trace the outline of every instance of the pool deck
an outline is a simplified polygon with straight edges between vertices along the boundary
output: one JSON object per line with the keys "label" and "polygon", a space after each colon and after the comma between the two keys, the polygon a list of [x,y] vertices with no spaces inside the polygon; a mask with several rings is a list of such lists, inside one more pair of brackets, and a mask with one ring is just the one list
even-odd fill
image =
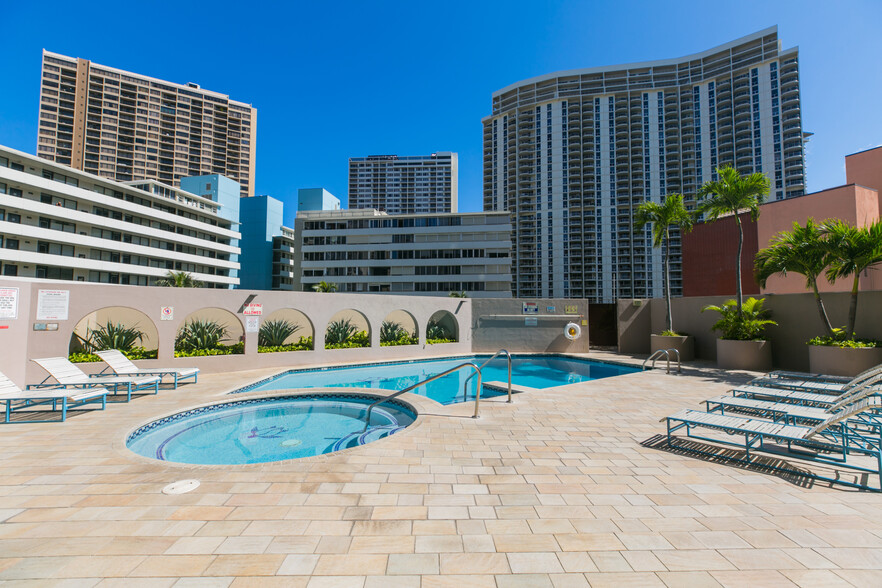
{"label": "pool deck", "polygon": [[[121,403],[109,403],[106,411],[74,412],[67,422],[0,425],[0,586],[358,587],[363,588],[431,587],[564,588],[583,586],[880,586],[882,576],[882,495],[749,468],[670,449],[665,445],[663,417],[724,392],[750,377],[696,364],[677,377],[658,370],[516,395],[512,405],[499,398],[480,402],[481,419],[471,419],[474,403],[446,406],[408,395],[422,416],[406,431],[372,444],[321,457],[249,466],[184,466],[153,461],[131,454],[123,444],[128,432],[158,416],[222,399],[224,393],[281,370],[264,370],[200,376],[200,382]],[[186,495],[164,495],[163,486],[182,479],[198,479],[202,485]],[[641,359],[596,352],[586,357],[640,363]]]}

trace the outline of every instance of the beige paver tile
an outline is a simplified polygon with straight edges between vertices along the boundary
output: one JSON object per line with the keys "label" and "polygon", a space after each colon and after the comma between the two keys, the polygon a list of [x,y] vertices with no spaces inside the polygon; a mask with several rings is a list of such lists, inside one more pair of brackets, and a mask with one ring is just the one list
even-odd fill
{"label": "beige paver tile", "polygon": [[436,536],[417,536],[415,539],[415,553],[451,553],[463,551],[463,543],[462,536],[456,535],[438,535]]}
{"label": "beige paver tile", "polygon": [[365,584],[365,576],[326,576],[324,577],[314,577],[310,578],[306,588],[363,588]]}
{"label": "beige paver tile", "polygon": [[314,576],[345,576],[380,575],[385,573],[388,559],[387,555],[363,554],[349,554],[345,555],[329,554],[322,554],[313,572]]}
{"label": "beige paver tile", "polygon": [[426,576],[422,576],[422,581],[421,588],[498,588],[494,576],[490,575],[471,575]]}
{"label": "beige paver tile", "polygon": [[283,562],[286,556],[282,554],[251,554],[247,555],[218,555],[211,564],[203,573],[208,576],[269,576],[275,574]]}
{"label": "beige paver tile", "polygon": [[207,555],[161,555],[157,556],[149,556],[128,574],[132,576],[156,577],[177,576],[198,576],[205,572],[206,568],[214,561],[215,557]]}
{"label": "beige paver tile", "polygon": [[440,559],[441,574],[506,574],[511,572],[505,555],[488,553],[472,554],[460,553],[458,554],[441,554]]}
{"label": "beige paver tile", "polygon": [[438,554],[391,554],[388,559],[387,569],[386,573],[390,575],[435,575],[440,573],[440,559]]}
{"label": "beige paver tile", "polygon": [[589,583],[592,588],[664,588],[665,585],[655,574],[642,572],[622,573],[587,573],[585,575]]}
{"label": "beige paver tile", "polygon": [[268,546],[272,541],[274,537],[264,536],[242,536],[238,537],[230,537],[226,539],[216,548],[215,553],[222,554],[255,554],[264,553]]}
{"label": "beige paver tile", "polygon": [[554,588],[550,578],[548,574],[517,574],[515,575],[496,575],[497,588]]}
{"label": "beige paver tile", "polygon": [[718,588],[722,586],[711,573],[705,572],[663,572],[657,572],[658,577],[668,588]]}
{"label": "beige paver tile", "polygon": [[393,577],[387,576],[367,576],[365,580],[364,588],[420,588],[421,582],[420,576],[397,576]]}
{"label": "beige paver tile", "polygon": [[510,569],[515,574],[541,574],[562,573],[564,570],[559,561],[556,554],[552,552],[537,552],[535,553],[523,552],[517,553],[508,553],[507,556]]}
{"label": "beige paver tile", "polygon": [[563,551],[599,551],[620,550],[625,548],[617,536],[611,533],[581,533],[577,534],[559,534],[554,536]]}
{"label": "beige paver tile", "polygon": [[295,555],[288,555],[284,560],[280,568],[277,570],[276,575],[289,575],[304,576],[311,575],[317,564],[320,556],[316,555],[300,554]]}
{"label": "beige paver tile", "polygon": [[737,571],[721,571],[711,572],[711,574],[720,584],[726,588],[740,588],[744,586],[767,586],[771,588],[794,588],[795,584],[783,574],[773,570],[764,570],[760,571],[752,570],[739,570]]}
{"label": "beige paver tile", "polygon": [[402,553],[413,553],[415,548],[415,538],[412,536],[360,536],[358,537],[353,537],[349,549],[349,553],[377,553],[381,554]]}
{"label": "beige paver tile", "polygon": [[700,571],[729,570],[736,569],[734,565],[727,559],[714,550],[695,550],[684,549],[680,550],[661,550],[653,553],[671,571]]}
{"label": "beige paver tile", "polygon": [[188,555],[213,554],[217,548],[225,541],[224,537],[183,537],[176,540],[164,553],[168,555]]}
{"label": "beige paver tile", "polygon": [[844,548],[818,548],[814,550],[827,560],[844,569],[874,569],[878,570],[882,569],[882,550],[878,549]]}

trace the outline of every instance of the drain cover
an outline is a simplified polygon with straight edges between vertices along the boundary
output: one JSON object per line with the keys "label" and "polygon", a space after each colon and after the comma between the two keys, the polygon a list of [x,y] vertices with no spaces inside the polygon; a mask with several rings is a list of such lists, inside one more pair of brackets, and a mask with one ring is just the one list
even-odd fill
{"label": "drain cover", "polygon": [[289,439],[280,443],[280,446],[285,447],[291,447],[298,446],[303,443],[302,442],[301,440],[297,439]]}
{"label": "drain cover", "polygon": [[190,479],[188,480],[183,480],[172,483],[166,486],[162,490],[162,494],[172,495],[188,493],[196,489],[200,484],[199,480]]}

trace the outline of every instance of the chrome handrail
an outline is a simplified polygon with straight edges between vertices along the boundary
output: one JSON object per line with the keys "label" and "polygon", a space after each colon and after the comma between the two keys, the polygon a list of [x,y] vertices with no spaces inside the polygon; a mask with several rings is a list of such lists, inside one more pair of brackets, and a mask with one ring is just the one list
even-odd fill
{"label": "chrome handrail", "polygon": [[682,373],[679,350],[672,348],[668,349],[661,349],[657,350],[647,358],[644,361],[642,365],[642,370],[646,370],[646,365],[651,359],[650,369],[654,369],[656,361],[664,355],[667,364],[666,367],[666,373],[670,374],[670,351],[676,354],[677,365],[678,373]]}
{"label": "chrome handrail", "polygon": [[369,405],[366,413],[365,422],[365,427],[362,432],[366,432],[369,426],[370,418],[373,408],[377,405],[392,399],[423,385],[431,382],[458,370],[469,366],[475,369],[478,377],[478,385],[475,404],[475,411],[474,418],[478,418],[479,414],[479,407],[482,378],[480,368],[472,362],[467,362],[449,369],[424,380],[416,384],[382,398]]}
{"label": "chrome handrail", "polygon": [[[507,355],[508,371],[508,403],[512,403],[512,358],[511,353],[504,349],[501,349],[478,367],[482,369],[494,359],[501,354]],[[473,372],[466,380],[463,387],[464,393],[464,399],[467,398],[467,388],[469,380],[476,375]]]}

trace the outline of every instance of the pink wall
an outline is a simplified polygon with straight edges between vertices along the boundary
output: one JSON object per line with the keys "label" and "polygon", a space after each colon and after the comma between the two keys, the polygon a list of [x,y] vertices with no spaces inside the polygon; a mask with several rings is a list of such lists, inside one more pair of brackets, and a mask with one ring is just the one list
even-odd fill
{"label": "pink wall", "polygon": [[855,184],[876,190],[879,194],[880,209],[882,206],[882,146],[872,149],[846,156],[846,181],[850,184]]}
{"label": "pink wall", "polygon": [[[762,206],[757,231],[759,249],[766,247],[774,235],[781,231],[791,231],[794,222],[804,223],[809,217],[820,223],[829,218],[837,218],[858,226],[865,226],[879,219],[881,210],[880,195],[876,190],[851,184],[786,200],[772,202]],[[762,292],[779,294],[792,293],[802,293],[806,291],[804,277],[797,275],[789,275],[785,277],[774,276],[770,278]],[[882,290],[882,269],[868,271],[860,280],[860,290]],[[837,292],[850,291],[851,283],[850,279],[831,284],[822,278],[818,282],[820,292]]]}

